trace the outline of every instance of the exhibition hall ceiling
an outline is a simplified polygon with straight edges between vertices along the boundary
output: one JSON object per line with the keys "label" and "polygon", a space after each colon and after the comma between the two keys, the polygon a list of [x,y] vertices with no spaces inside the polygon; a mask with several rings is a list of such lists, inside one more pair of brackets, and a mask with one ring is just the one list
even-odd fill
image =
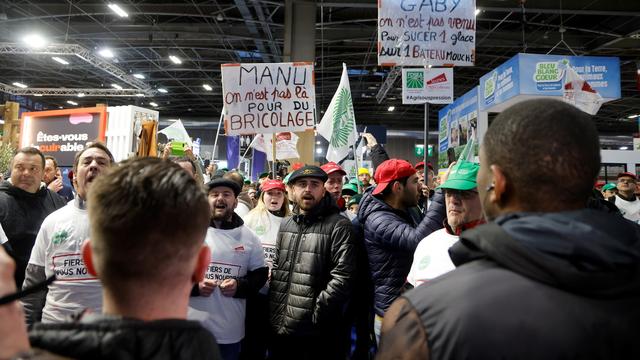
{"label": "exhibition hall ceiling", "polygon": [[[1,0],[0,5],[0,43],[24,46],[24,36],[39,34],[47,43],[81,47],[129,74],[135,74],[149,91],[144,94],[113,97],[42,96],[33,99],[52,109],[72,106],[67,101],[75,101],[79,106],[105,103],[112,105],[135,104],[150,108],[153,102],[162,115],[217,120],[222,106],[220,64],[241,62],[283,62],[285,0],[213,0],[209,1],[115,0],[111,2],[92,0]],[[613,135],[629,135],[638,131],[637,119],[628,117],[640,113],[640,1],[622,0],[477,0],[476,66],[455,68],[455,95],[460,96],[478,84],[479,78],[519,52],[568,55],[617,56],[621,60],[622,99],[603,105],[596,118],[600,133]],[[392,129],[422,129],[425,108],[421,105],[401,105],[400,77],[379,103],[376,98],[391,69],[377,65],[377,8],[374,0],[335,1],[316,1],[315,58],[317,107],[322,110],[327,107],[339,82],[343,63],[347,63],[357,123],[384,125]],[[58,56],[63,62],[52,59],[52,55],[0,53],[1,82],[9,84],[16,82],[35,88],[114,89],[113,84],[127,88],[129,84],[119,84],[113,73],[91,61],[85,61],[76,56]],[[430,125],[433,130],[437,125],[437,112],[442,106],[431,105],[430,110]],[[121,18],[110,6],[117,3],[128,15]],[[562,35],[565,43],[558,45]]]}

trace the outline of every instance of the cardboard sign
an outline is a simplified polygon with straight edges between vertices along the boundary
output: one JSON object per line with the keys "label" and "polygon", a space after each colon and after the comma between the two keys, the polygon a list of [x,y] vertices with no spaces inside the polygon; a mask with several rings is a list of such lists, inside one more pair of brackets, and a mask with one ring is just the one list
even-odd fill
{"label": "cardboard sign", "polygon": [[442,65],[473,66],[475,58],[475,32],[476,28],[475,9],[475,0],[378,0],[378,65]]}
{"label": "cardboard sign", "polygon": [[24,113],[22,118],[21,147],[35,147],[45,154],[55,157],[59,166],[69,167],[73,165],[75,154],[85,148],[87,142],[104,141],[106,125],[106,108],[81,108],[73,109]]}
{"label": "cardboard sign", "polygon": [[315,124],[315,99],[314,72],[312,63],[267,63],[263,64],[222,64],[222,79],[225,127],[227,135],[266,133],[290,131],[296,132],[312,128]]}
{"label": "cardboard sign", "polygon": [[402,68],[402,90],[403,104],[422,104],[426,103],[437,104],[448,104],[453,102],[453,68],[432,68],[428,69],[420,68]]}

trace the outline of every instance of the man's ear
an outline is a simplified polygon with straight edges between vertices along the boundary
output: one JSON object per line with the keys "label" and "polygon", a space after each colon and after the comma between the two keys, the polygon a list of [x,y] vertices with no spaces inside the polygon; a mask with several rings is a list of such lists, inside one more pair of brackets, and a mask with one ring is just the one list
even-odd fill
{"label": "man's ear", "polygon": [[92,250],[90,244],[90,239],[86,239],[82,246],[82,254],[83,260],[87,269],[89,273],[90,274],[96,277],[97,277],[97,273],[95,269],[95,267],[93,263]]}
{"label": "man's ear", "polygon": [[193,283],[198,283],[204,279],[207,269],[211,260],[211,251],[209,247],[205,244],[203,244],[198,253],[195,267],[192,275],[192,279]]}
{"label": "man's ear", "polygon": [[494,164],[490,166],[491,172],[493,177],[493,181],[492,186],[493,186],[493,190],[489,195],[492,202],[499,205],[504,205],[505,200],[508,198],[509,194],[507,194],[508,185],[508,181],[506,176],[500,166]]}

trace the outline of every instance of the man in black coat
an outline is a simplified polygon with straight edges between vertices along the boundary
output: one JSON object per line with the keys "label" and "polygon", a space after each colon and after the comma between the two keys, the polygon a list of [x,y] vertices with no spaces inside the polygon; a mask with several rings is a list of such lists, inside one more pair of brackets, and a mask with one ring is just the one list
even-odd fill
{"label": "man in black coat", "polygon": [[9,241],[3,245],[16,263],[15,279],[17,288],[20,289],[24,280],[25,270],[40,227],[45,218],[54,211],[66,205],[65,199],[47,188],[43,182],[45,163],[45,157],[37,148],[23,148],[18,151],[11,162],[11,176],[9,181],[5,181],[0,184],[0,223]]}
{"label": "man in black coat", "polygon": [[277,239],[277,253],[272,271],[269,296],[270,300],[271,324],[275,336],[271,343],[271,359],[340,359],[346,356],[349,335],[348,320],[344,317],[356,274],[357,262],[351,223],[343,216],[324,186],[328,176],[323,170],[315,166],[306,166],[293,172],[289,180],[293,187],[297,205],[294,209],[295,215],[283,221]]}
{"label": "man in black coat", "polygon": [[590,203],[591,190],[600,169],[600,153],[598,135],[592,119],[576,108],[559,100],[539,99],[524,102],[507,109],[495,119],[485,135],[480,153],[480,168],[477,178],[479,194],[488,223],[462,233],[459,242],[450,248],[449,253],[457,269],[431,281],[405,294],[390,307],[383,323],[378,359],[640,359],[640,306],[640,227],[619,214]]}

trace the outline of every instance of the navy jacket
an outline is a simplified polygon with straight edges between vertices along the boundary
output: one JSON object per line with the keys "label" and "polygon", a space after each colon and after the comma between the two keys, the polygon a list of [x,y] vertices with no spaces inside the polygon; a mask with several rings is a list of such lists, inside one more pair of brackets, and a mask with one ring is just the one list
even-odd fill
{"label": "navy jacket", "polygon": [[442,190],[437,190],[434,195],[433,201],[424,219],[418,224],[407,212],[394,209],[378,198],[371,194],[372,188],[366,191],[360,203],[358,214],[358,219],[364,228],[365,245],[367,252],[369,266],[374,287],[374,307],[376,314],[382,316],[393,301],[401,295],[411,266],[415,250],[420,241],[433,232],[441,228],[446,215]]}

